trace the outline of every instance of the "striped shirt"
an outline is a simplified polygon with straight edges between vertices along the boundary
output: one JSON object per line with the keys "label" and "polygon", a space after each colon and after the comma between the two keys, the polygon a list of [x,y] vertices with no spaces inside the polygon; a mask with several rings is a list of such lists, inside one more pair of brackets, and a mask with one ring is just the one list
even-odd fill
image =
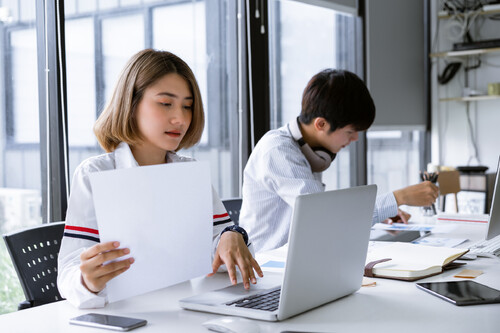
{"label": "striped shirt", "polygon": [[[285,245],[288,240],[289,232],[295,200],[298,195],[321,192],[325,190],[321,173],[313,173],[309,163],[301,151],[298,143],[294,141],[287,127],[284,126],[278,129],[272,130],[265,134],[255,147],[245,167],[242,193],[243,199],[239,222],[252,238],[252,243],[256,252],[269,250]],[[373,218],[373,222],[379,222],[397,214],[397,202],[392,192],[377,196]]]}
{"label": "striped shirt", "polygon": [[[58,259],[58,287],[62,296],[75,306],[81,308],[92,308],[101,307],[106,304],[106,288],[96,295],[87,290],[81,283],[80,260],[80,254],[100,241],[91,188],[89,178],[89,173],[115,169],[130,168],[139,166],[134,158],[129,146],[122,142],[115,151],[90,158],[82,162],[77,168],[73,177],[71,194],[69,200],[65,228]],[[214,189],[212,187],[213,213],[213,255],[215,253],[222,230],[233,223]],[[167,163],[194,161],[191,158],[180,156],[173,152],[167,152]]]}

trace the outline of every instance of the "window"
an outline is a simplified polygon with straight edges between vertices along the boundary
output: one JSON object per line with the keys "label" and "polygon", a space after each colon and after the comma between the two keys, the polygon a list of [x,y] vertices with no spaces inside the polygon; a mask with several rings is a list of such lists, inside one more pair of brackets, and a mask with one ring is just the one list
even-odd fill
{"label": "window", "polygon": [[[37,49],[35,18],[35,2],[3,1],[0,13],[0,30],[2,38],[0,42],[2,55],[1,86],[2,95],[0,107],[1,130],[0,146],[0,233],[7,233],[21,228],[41,224],[41,168],[39,127]],[[0,291],[0,314],[16,310],[18,303],[25,298],[3,241],[0,241],[0,277],[2,284]]]}
{"label": "window", "polygon": [[[149,47],[171,51],[187,62],[193,70],[200,86],[205,109],[206,125],[200,144],[179,154],[191,156],[199,160],[209,160],[212,170],[212,182],[220,197],[232,197],[238,195],[238,166],[234,164],[231,155],[237,148],[237,133],[231,132],[230,127],[235,121],[237,106],[230,85],[236,82],[236,63],[225,58],[231,49],[236,49],[236,38],[226,38],[235,27],[237,14],[233,3],[214,1],[89,1],[66,1],[66,37],[69,151],[70,159],[70,175],[85,158],[104,152],[97,143],[92,130],[94,122],[112,93],[119,74],[126,61],[139,50]],[[233,11],[230,16],[227,11]]]}
{"label": "window", "polygon": [[[367,160],[368,184],[377,184],[378,189],[378,193],[385,193],[399,189],[420,182],[419,173],[421,170],[421,151],[423,151],[424,139],[424,131],[418,130],[369,130],[367,133]],[[403,209],[408,211],[408,208]]]}
{"label": "window", "polygon": [[92,129],[95,120],[96,112],[96,93],[95,84],[96,78],[94,70],[95,67],[94,26],[93,20],[89,18],[82,18],[65,22],[66,36],[78,36],[78,38],[66,38],[66,71],[71,74],[67,76],[67,102],[71,111],[77,108],[78,112],[72,112],[70,116],[67,123],[71,133],[69,137],[69,144],[73,149],[96,146],[96,142]]}
{"label": "window", "polygon": [[[207,119],[209,119],[210,111],[206,102],[209,97],[207,94],[207,56],[206,38],[205,5],[202,1],[194,4],[189,3],[180,5],[156,8],[153,12],[153,32],[153,47],[159,49],[167,49],[180,57],[189,64],[196,76],[204,102]],[[200,145],[208,145],[208,134],[210,128],[206,127],[201,140]]]}
{"label": "window", "polygon": [[[302,93],[307,83],[314,74],[326,68],[337,68],[355,71],[355,17],[331,9],[289,0],[272,0],[270,4],[270,35],[271,101],[271,128],[276,128],[282,126],[299,115],[301,106]],[[350,185],[349,167],[349,148],[345,148],[337,155],[335,163],[323,173],[323,181],[329,189],[344,188]]]}

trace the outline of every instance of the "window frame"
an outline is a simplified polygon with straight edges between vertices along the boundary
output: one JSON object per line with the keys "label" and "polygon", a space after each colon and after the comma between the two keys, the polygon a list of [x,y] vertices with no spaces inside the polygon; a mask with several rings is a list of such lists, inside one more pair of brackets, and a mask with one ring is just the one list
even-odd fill
{"label": "window frame", "polygon": [[[251,70],[253,79],[247,83],[252,87],[249,97],[253,101],[246,106],[250,109],[254,108],[253,117],[253,133],[248,134],[248,157],[253,147],[264,134],[270,130],[271,118],[271,104],[270,89],[279,89],[279,86],[275,88],[276,82],[270,82],[270,64],[277,65],[269,57],[269,23],[268,19],[269,13],[268,1],[265,1],[259,9],[267,32],[262,37],[261,30],[261,19],[252,19],[258,2],[249,2],[249,26],[250,50],[247,49],[252,59]],[[349,149],[350,186],[367,185],[367,155],[366,136],[365,132],[361,132],[358,141],[351,143]],[[365,23],[364,0],[358,0],[357,14],[347,13],[353,15],[355,35],[354,52],[355,58],[352,62],[354,72],[363,79],[366,77],[366,52],[364,46],[365,35],[364,31]],[[321,7],[330,8],[327,3],[309,3],[309,1],[301,1]],[[345,64],[345,59],[339,58],[338,53],[336,58]],[[252,127],[249,122],[248,130],[252,132]],[[341,31],[337,31],[338,36],[343,36]],[[255,59],[265,59],[265,61],[255,61]],[[266,73],[259,77],[256,73]],[[276,11],[274,18],[280,13]],[[273,52],[280,54],[279,50]],[[252,117],[252,110],[249,115]]]}
{"label": "window frame", "polygon": [[69,190],[69,181],[67,127],[66,80],[64,30],[64,2],[56,0],[43,0],[36,2],[36,22],[38,65],[39,109],[40,135],[40,149],[42,180],[42,217],[43,223],[55,221],[61,221],[65,219]]}

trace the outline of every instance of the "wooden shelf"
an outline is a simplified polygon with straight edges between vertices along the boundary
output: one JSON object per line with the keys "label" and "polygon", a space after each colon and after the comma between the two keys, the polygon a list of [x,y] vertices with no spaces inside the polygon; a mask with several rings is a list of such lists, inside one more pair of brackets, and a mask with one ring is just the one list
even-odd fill
{"label": "wooden shelf", "polygon": [[500,95],[482,95],[480,96],[476,96],[460,97],[444,98],[438,100],[444,102],[451,101],[468,102],[489,100],[500,99]]}
{"label": "wooden shelf", "polygon": [[430,54],[430,57],[461,57],[473,55],[486,54],[484,53],[500,52],[500,47],[495,47],[495,48],[473,49],[468,50],[452,51],[443,52],[435,53]]}

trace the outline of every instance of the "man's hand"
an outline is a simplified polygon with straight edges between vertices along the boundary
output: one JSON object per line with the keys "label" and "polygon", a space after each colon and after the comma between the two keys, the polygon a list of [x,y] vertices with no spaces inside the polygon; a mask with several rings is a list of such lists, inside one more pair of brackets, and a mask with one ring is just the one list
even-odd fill
{"label": "man's hand", "polygon": [[411,215],[406,212],[399,209],[398,210],[398,215],[389,218],[382,222],[385,223],[390,224],[397,223],[401,223],[408,224],[409,218],[410,220]]}
{"label": "man's hand", "polygon": [[394,191],[394,195],[396,199],[398,206],[402,205],[415,206],[429,206],[434,203],[437,198],[439,194],[438,187],[434,184],[429,181],[424,181],[424,182],[414,185],[409,186],[399,190]]}

